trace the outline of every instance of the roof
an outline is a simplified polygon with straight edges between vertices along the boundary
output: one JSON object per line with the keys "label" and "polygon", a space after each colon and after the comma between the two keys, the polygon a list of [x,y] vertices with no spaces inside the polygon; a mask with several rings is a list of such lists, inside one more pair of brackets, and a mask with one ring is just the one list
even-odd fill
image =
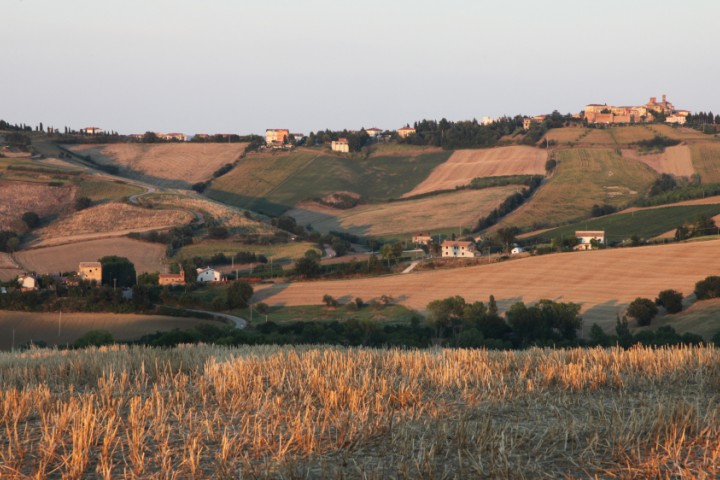
{"label": "roof", "polygon": [[200,274],[209,271],[214,271],[214,269],[210,267],[205,267],[207,268],[197,268],[196,270],[198,274]]}
{"label": "roof", "polygon": [[79,264],[79,268],[95,268],[100,267],[102,266],[100,262],[80,262]]}
{"label": "roof", "polygon": [[397,130],[400,131],[413,130],[414,132],[415,128],[413,127],[403,127]]}
{"label": "roof", "polygon": [[585,237],[596,236],[600,236],[604,237],[605,233],[605,231],[576,231],[575,234],[576,237]]}
{"label": "roof", "polygon": [[289,129],[266,129],[266,132],[272,132],[270,131],[277,132],[288,132],[289,134]]}
{"label": "roof", "polygon": [[430,234],[428,233],[418,233],[414,235],[415,237],[424,236],[430,237]]}
{"label": "roof", "polygon": [[472,246],[474,242],[464,241],[458,241],[446,240],[442,242],[441,246],[445,247],[446,246],[467,247],[465,248]]}
{"label": "roof", "polygon": [[180,278],[184,275],[180,273],[174,274],[170,273],[170,274],[161,273],[163,274],[159,274],[159,278]]}
{"label": "roof", "polygon": [[382,131],[381,129],[373,127],[374,128],[369,128],[365,130],[367,131]]}
{"label": "roof", "polygon": [[342,137],[344,138],[339,138],[337,141],[337,143],[348,143],[348,142],[347,138],[346,138]]}

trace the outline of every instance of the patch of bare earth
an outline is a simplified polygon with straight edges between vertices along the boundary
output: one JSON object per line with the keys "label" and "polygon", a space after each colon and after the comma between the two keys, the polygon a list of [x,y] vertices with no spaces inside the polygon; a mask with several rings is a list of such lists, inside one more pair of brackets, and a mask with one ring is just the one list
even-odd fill
{"label": "patch of bare earth", "polygon": [[0,225],[7,226],[20,219],[25,212],[34,212],[43,217],[65,211],[71,204],[75,195],[76,187],[52,187],[42,183],[10,181],[0,181]]}
{"label": "patch of bare earth", "polygon": [[189,212],[181,210],[159,209],[150,209],[133,206],[122,203],[107,203],[76,212],[48,226],[35,231],[36,239],[28,243],[34,246],[47,245],[61,241],[65,242],[97,235],[110,236],[126,235],[131,232],[135,232],[159,229],[164,229],[188,223],[193,219],[193,215]]}
{"label": "patch of bare earth", "polygon": [[547,157],[547,150],[526,146],[512,146],[473,150],[456,150],[448,160],[434,169],[428,178],[403,197],[409,197],[440,190],[450,190],[460,186],[466,186],[475,178],[514,175],[539,174],[544,176]]}
{"label": "patch of bare earth", "polygon": [[720,271],[719,241],[699,242],[646,247],[557,254],[532,257],[494,264],[450,270],[426,271],[404,275],[400,278],[395,276],[337,281],[304,282],[257,287],[255,301],[262,301],[272,305],[306,305],[319,303],[325,293],[339,299],[360,297],[369,300],[390,294],[398,303],[423,311],[430,301],[458,295],[470,301],[486,301],[493,294],[503,310],[518,301],[533,302],[542,299],[581,303],[586,334],[595,321],[609,332],[613,330],[617,315],[636,297],[655,298],[660,291],[670,289],[692,293],[696,282]]}
{"label": "patch of bare earth", "polygon": [[625,157],[640,161],[659,173],[669,174],[678,177],[689,177],[696,173],[692,163],[692,157],[690,148],[685,145],[676,145],[678,146],[668,147],[663,153],[642,155],[633,149],[623,149],[621,154]]}
{"label": "patch of bare earth", "polygon": [[24,250],[16,253],[15,257],[24,269],[42,274],[60,272],[77,271],[79,262],[96,261],[104,256],[115,255],[125,257],[134,263],[137,274],[145,272],[165,272],[166,268],[164,261],[165,257],[165,246],[161,244],[149,243],[122,237],[73,242],[69,244]]}

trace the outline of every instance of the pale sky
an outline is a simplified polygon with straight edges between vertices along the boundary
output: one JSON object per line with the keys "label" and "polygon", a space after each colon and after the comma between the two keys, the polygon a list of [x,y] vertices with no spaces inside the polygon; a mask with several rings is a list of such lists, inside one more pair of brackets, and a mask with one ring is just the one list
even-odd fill
{"label": "pale sky", "polygon": [[679,109],[720,111],[720,53],[717,34],[720,6],[717,0],[437,0],[0,0],[0,118],[12,122],[76,128],[95,126],[128,134],[148,131],[196,133],[264,133],[265,128],[284,128],[303,133],[322,129],[397,128],[422,118],[459,120],[504,115],[578,112],[588,103],[639,104],[664,93]]}

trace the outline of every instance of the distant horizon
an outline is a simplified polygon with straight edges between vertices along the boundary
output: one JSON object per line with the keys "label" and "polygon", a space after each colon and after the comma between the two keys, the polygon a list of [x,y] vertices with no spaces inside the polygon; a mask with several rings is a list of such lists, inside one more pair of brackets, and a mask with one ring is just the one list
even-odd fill
{"label": "distant horizon", "polygon": [[263,134],[266,128],[287,128],[296,132],[369,128],[393,129],[424,119],[456,121],[507,116],[580,112],[588,102],[631,106],[665,94],[678,108],[694,111],[720,111],[720,94],[714,84],[720,69],[714,61],[715,19],[720,18],[720,3],[703,0],[680,2],[657,0],[586,2],[555,0],[551,3],[519,0],[510,4],[449,0],[440,6],[430,0],[348,3],[329,0],[242,0],[213,0],[201,4],[188,0],[125,0],[48,2],[41,0],[8,0],[4,6],[0,43],[13,47],[0,49],[0,63],[5,68],[0,91],[0,117],[8,122],[78,129],[94,126],[124,134],[158,132]]}

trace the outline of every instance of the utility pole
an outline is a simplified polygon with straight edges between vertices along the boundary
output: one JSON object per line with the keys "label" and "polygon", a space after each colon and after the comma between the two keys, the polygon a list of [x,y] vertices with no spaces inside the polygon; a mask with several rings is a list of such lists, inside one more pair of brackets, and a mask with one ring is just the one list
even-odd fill
{"label": "utility pole", "polygon": [[62,315],[62,311],[59,312],[58,325],[58,337],[62,336],[61,335],[61,329]]}

